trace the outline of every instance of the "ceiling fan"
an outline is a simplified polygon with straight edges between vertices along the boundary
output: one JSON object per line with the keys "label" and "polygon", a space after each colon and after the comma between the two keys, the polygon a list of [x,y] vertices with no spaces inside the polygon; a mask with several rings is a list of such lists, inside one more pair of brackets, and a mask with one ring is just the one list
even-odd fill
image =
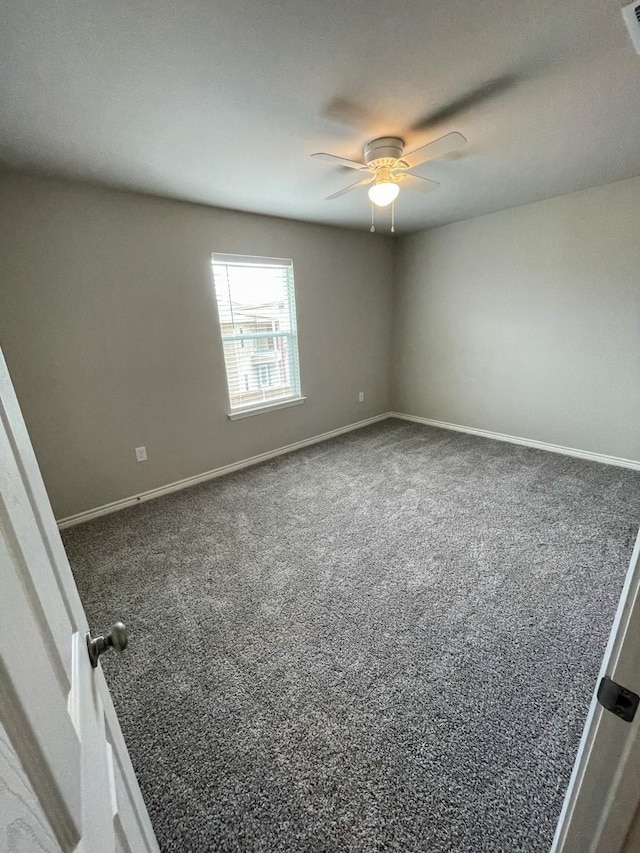
{"label": "ceiling fan", "polygon": [[439,138],[404,154],[404,141],[398,137],[383,137],[372,140],[365,145],[363,150],[364,162],[360,162],[323,152],[312,154],[312,157],[364,173],[361,179],[328,196],[327,200],[335,199],[362,186],[369,186],[368,195],[372,203],[379,207],[389,206],[397,197],[401,187],[424,193],[430,192],[438,187],[439,183],[415,174],[411,171],[429,160],[438,158],[457,150],[467,143],[465,138],[460,132],[451,132]]}

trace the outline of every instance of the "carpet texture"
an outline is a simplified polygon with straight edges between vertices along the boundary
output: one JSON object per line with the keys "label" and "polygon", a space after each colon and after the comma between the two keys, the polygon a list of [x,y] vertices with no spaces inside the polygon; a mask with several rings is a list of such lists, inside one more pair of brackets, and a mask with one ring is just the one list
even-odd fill
{"label": "carpet texture", "polygon": [[64,533],[65,544],[94,632],[122,617],[130,629],[130,648],[122,657],[104,656],[104,668],[162,851],[245,851],[271,853],[454,853],[548,851],[640,519],[640,474],[489,440],[391,420],[217,480],[105,517]]}

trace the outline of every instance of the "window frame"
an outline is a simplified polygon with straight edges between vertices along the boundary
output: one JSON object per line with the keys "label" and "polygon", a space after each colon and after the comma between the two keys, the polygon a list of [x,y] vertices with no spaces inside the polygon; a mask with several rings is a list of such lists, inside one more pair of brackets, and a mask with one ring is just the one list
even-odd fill
{"label": "window frame", "polygon": [[[302,393],[300,372],[294,268],[293,259],[211,252],[211,272],[218,330],[221,344],[229,409],[227,416],[230,420],[241,419],[266,412],[301,404],[307,399]],[[286,289],[286,298],[289,329],[284,331],[278,328],[257,332],[248,332],[242,328],[239,333],[224,334],[216,288],[215,266],[232,266],[289,268],[290,281]],[[233,405],[225,348],[225,344],[238,343],[241,348],[245,348],[245,342],[254,342],[250,349],[255,350],[255,342],[263,339],[286,339],[287,374],[293,392],[289,395],[257,402],[253,401],[245,405]],[[271,386],[261,386],[260,390],[264,391]],[[279,325],[278,321],[272,321],[272,325]],[[272,351],[264,349],[263,355]]]}

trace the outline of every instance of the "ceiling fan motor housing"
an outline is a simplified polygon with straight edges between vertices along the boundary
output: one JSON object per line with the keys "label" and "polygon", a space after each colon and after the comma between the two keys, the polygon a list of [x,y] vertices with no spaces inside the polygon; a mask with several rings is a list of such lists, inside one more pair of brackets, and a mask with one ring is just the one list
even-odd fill
{"label": "ceiling fan motor housing", "polygon": [[393,137],[383,137],[371,141],[364,146],[364,160],[367,165],[374,164],[380,160],[385,160],[394,161],[400,159],[403,153],[404,143],[401,138]]}

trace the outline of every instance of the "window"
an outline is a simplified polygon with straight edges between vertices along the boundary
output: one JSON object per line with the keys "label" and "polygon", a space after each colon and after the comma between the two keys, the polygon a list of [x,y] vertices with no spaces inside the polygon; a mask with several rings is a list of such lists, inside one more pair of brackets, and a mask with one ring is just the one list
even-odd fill
{"label": "window", "polygon": [[[259,337],[254,342],[254,347],[256,351],[267,352],[275,350],[277,345],[275,339],[270,337]],[[256,332],[268,332],[278,328],[278,323],[273,321],[266,323],[256,323]]]}
{"label": "window", "polygon": [[266,364],[259,364],[258,367],[258,372],[259,384],[261,388],[269,387],[272,383],[272,377],[270,365]]}
{"label": "window", "polygon": [[231,411],[230,417],[248,414],[269,408],[301,402],[296,325],[293,265],[291,260],[230,255],[213,254],[212,259],[214,285],[223,347]]}

